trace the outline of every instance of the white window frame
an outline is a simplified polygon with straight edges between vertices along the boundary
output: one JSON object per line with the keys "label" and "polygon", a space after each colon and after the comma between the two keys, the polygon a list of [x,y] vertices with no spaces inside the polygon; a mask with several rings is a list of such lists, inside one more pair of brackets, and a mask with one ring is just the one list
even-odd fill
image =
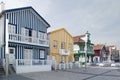
{"label": "white window frame", "polygon": [[41,32],[38,32],[38,38],[43,39],[45,38],[45,33]]}
{"label": "white window frame", "polygon": [[61,45],[61,49],[65,49],[65,42],[62,42]]}
{"label": "white window frame", "polygon": [[26,29],[25,27],[25,36],[29,36],[29,29]]}
{"label": "white window frame", "polygon": [[37,31],[33,30],[32,30],[32,36],[35,38],[37,38]]}
{"label": "white window frame", "polygon": [[40,59],[45,59],[45,50],[40,50]]}
{"label": "white window frame", "polygon": [[9,24],[8,27],[8,32],[14,34],[16,33],[16,26],[11,24]]}
{"label": "white window frame", "polygon": [[54,39],[53,47],[56,48],[58,47],[58,42],[55,40]]}

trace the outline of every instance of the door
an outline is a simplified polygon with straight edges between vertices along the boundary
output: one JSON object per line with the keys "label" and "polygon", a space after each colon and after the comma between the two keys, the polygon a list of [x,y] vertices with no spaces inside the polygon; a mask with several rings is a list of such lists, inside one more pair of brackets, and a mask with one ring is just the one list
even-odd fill
{"label": "door", "polygon": [[31,64],[32,56],[33,58],[32,50],[30,49],[24,49],[24,64],[26,65],[30,65]]}
{"label": "door", "polygon": [[15,48],[9,48],[9,64],[14,64],[15,60]]}

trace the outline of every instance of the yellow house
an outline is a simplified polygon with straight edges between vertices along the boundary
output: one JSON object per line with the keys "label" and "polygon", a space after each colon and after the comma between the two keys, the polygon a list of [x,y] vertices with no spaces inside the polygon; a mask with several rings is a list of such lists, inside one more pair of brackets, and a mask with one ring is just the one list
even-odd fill
{"label": "yellow house", "polygon": [[62,62],[66,63],[71,62],[75,61],[74,60],[73,47],[73,37],[69,34],[67,30],[63,28],[56,30],[49,33],[50,41],[50,53],[51,59],[55,59],[57,63],[58,64]]}

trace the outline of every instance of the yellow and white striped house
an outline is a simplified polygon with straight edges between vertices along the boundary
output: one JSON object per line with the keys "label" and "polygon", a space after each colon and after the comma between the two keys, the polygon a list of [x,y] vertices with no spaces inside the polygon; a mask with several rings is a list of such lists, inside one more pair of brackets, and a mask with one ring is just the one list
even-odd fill
{"label": "yellow and white striped house", "polygon": [[68,31],[66,29],[62,28],[61,29],[55,30],[49,33],[50,41],[50,55],[52,60],[55,59],[57,64],[62,63],[62,62],[65,63],[73,62],[74,61],[73,46],[73,38],[69,32],[68,34]]}

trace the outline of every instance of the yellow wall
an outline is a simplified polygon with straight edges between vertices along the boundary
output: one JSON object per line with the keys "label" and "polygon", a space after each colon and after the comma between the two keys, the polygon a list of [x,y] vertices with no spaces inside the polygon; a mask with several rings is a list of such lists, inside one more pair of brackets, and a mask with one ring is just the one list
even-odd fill
{"label": "yellow wall", "polygon": [[[70,55],[68,56],[64,56],[65,62],[66,63],[71,62],[69,61],[73,62],[74,60],[73,47],[73,39],[71,35],[63,28],[62,29],[56,30],[52,32],[49,34],[50,38],[50,55],[52,59],[52,56],[55,56],[55,58],[58,64],[59,63],[61,62],[61,55],[59,53],[60,48],[61,50],[61,43],[64,42],[65,44],[65,48],[66,50],[70,50]],[[57,42],[58,45],[56,49],[54,46],[54,41],[58,41]],[[71,43],[71,45],[69,49],[68,48]]]}

